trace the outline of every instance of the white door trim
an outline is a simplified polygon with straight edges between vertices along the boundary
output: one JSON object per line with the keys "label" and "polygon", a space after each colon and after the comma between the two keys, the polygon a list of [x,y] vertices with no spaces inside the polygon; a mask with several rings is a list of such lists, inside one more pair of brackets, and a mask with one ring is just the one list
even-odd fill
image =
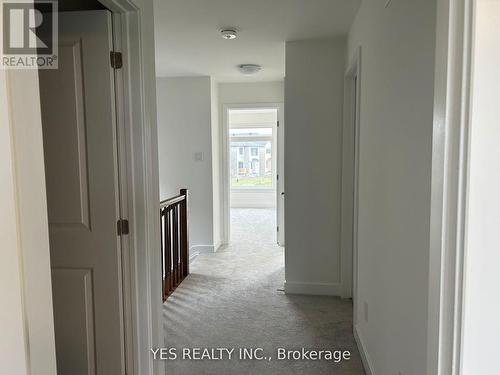
{"label": "white door trim", "polygon": [[438,0],[436,52],[434,111],[433,132],[431,204],[429,277],[429,284],[427,366],[427,374],[448,375],[460,375],[462,343],[462,324],[465,245],[464,245],[468,164],[470,113],[470,96],[471,66],[473,31],[473,10],[474,0]]}
{"label": "white door trim", "polygon": [[[127,90],[128,83],[126,79],[125,69],[115,69],[115,95],[117,151],[119,198],[119,218],[129,219],[130,215],[129,206],[132,202],[130,192],[133,186],[129,186],[130,176],[130,137],[127,129],[130,129],[131,115],[127,116],[129,94]],[[133,235],[121,236],[120,241],[122,256],[121,262],[122,272],[122,295],[124,330],[125,371],[127,375],[137,374],[135,353],[138,353],[137,342],[137,330],[134,326],[134,320],[135,316],[133,306],[138,301],[133,292],[135,288],[136,282],[132,276],[135,249],[133,241],[129,241]],[[113,47],[115,51],[126,53],[127,47],[122,36],[127,33],[123,20],[122,13],[113,12]]]}
{"label": "white door trim", "polygon": [[356,293],[357,283],[357,266],[358,210],[359,150],[361,83],[361,47],[358,47],[346,70],[344,84],[344,119],[342,137],[342,215],[341,244],[341,292],[343,298],[353,298],[353,321],[356,325],[357,309]]}
{"label": "white door trim", "polygon": [[163,342],[163,329],[161,321],[161,279],[159,275],[160,253],[158,222],[159,196],[156,118],[155,108],[150,106],[156,103],[154,86],[147,88],[147,81],[151,74],[154,83],[154,72],[146,71],[143,48],[143,10],[131,0],[98,0],[113,12],[115,39],[115,49],[123,53],[123,67],[118,76],[117,88],[122,90],[117,103],[123,111],[119,128],[122,132],[119,137],[120,163],[122,174],[120,185],[122,193],[121,207],[123,217],[129,219],[130,235],[123,242],[124,250],[123,271],[125,329],[125,340],[127,359],[127,375],[150,374],[158,374],[162,372],[160,361],[153,362],[146,348],[161,346]]}
{"label": "white door trim", "polygon": [[286,198],[285,191],[285,134],[286,133],[285,128],[283,104],[282,103],[278,111],[278,126],[276,127],[275,146],[276,153],[275,151],[276,182],[276,208],[278,232],[276,238],[278,246],[286,247],[285,238],[286,227],[285,224],[285,202]]}
{"label": "white door trim", "polygon": [[[229,110],[244,109],[278,109],[278,120],[280,124],[284,124],[283,116],[284,112],[283,111],[284,107],[283,103],[267,103],[222,104],[222,127],[220,136],[221,158],[221,182],[221,190],[222,194],[221,207],[221,240],[223,245],[229,244],[230,240],[230,180],[228,171],[230,162],[229,157],[229,145],[228,132],[229,128],[228,119],[228,114]],[[276,166],[279,163],[275,162]]]}

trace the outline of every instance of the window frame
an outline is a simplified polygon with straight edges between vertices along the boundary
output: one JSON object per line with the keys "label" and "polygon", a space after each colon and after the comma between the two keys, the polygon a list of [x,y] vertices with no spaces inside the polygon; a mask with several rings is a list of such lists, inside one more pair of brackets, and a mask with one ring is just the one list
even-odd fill
{"label": "window frame", "polygon": [[[271,129],[271,135],[255,136],[230,136],[228,133],[228,145],[230,149],[232,141],[245,142],[252,142],[256,140],[260,141],[271,142],[271,156],[272,160],[271,177],[271,186],[232,186],[232,178],[229,174],[229,189],[237,191],[258,191],[256,192],[273,191],[276,189],[276,184],[274,176],[276,175],[276,165],[277,155],[275,155],[276,145],[277,140],[276,137],[277,134],[276,127],[269,123],[264,123],[262,124],[239,124],[236,126],[229,126],[229,129],[247,129],[260,128]],[[258,147],[250,146],[250,163],[253,157],[259,157]],[[256,155],[252,155],[252,151],[254,148],[258,150]],[[229,155],[229,164],[231,161],[231,155]],[[238,146],[238,150],[243,147]]]}

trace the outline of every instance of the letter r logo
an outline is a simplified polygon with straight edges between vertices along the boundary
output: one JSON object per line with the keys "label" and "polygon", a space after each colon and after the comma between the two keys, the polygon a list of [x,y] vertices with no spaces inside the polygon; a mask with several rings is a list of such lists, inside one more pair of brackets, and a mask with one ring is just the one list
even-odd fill
{"label": "letter r logo", "polygon": [[50,1],[35,2],[37,3],[3,2],[3,55],[22,55],[39,54],[50,55],[53,51],[54,30],[53,29],[53,17],[57,17],[53,10],[53,3]]}

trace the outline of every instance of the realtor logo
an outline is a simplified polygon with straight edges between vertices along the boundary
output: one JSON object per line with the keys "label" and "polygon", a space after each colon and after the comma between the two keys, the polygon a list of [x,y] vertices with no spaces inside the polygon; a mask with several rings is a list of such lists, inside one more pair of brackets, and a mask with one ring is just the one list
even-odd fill
{"label": "realtor logo", "polygon": [[2,23],[1,54],[0,67],[4,69],[57,69],[58,35],[57,1],[45,0],[32,3],[15,1],[2,1],[1,14]]}

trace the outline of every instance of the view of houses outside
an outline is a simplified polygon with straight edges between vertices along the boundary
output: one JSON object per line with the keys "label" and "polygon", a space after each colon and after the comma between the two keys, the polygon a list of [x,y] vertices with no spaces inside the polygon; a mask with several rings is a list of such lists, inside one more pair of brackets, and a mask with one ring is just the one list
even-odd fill
{"label": "view of houses outside", "polygon": [[230,166],[231,188],[243,188],[247,187],[256,188],[272,188],[273,182],[272,128],[232,128],[230,131]]}

